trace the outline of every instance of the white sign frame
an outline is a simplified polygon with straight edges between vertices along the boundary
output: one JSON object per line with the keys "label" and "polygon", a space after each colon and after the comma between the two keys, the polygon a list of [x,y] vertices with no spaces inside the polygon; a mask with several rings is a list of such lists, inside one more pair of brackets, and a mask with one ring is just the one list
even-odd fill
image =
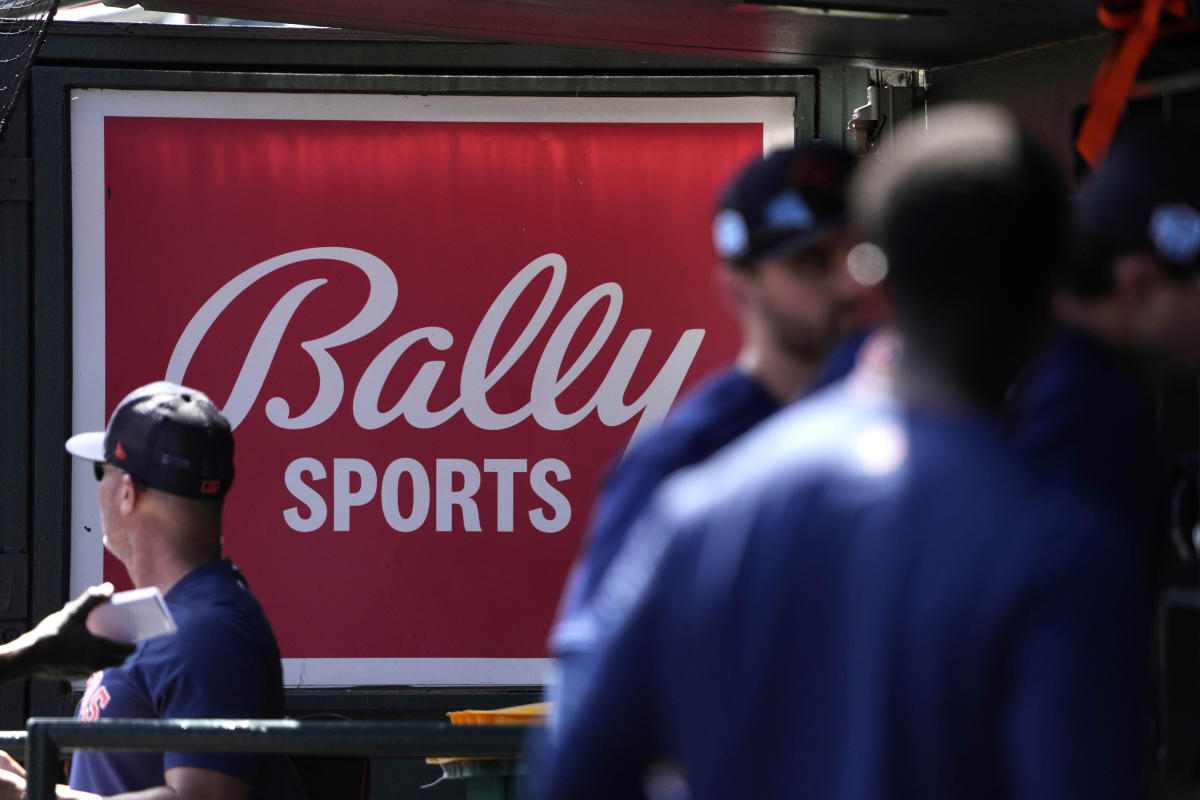
{"label": "white sign frame", "polygon": [[[796,96],[549,97],[529,96],[295,93],[227,91],[179,91],[81,88],[70,91],[70,175],[72,222],[72,431],[102,430],[105,425],[105,288],[104,121],[107,116],[323,120],[481,122],[762,123],[764,153],[795,142]],[[543,684],[549,665],[548,659],[494,658],[284,658],[285,685],[290,688],[318,688],[375,685],[466,686],[513,686]],[[70,584],[72,596],[102,580],[102,545],[92,465],[72,458],[71,475],[71,543]]]}

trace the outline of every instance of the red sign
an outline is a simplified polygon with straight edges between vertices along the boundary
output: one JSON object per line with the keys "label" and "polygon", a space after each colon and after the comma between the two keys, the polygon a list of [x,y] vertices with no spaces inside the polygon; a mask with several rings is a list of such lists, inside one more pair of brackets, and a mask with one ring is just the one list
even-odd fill
{"label": "red sign", "polygon": [[[709,230],[714,193],[738,166],[764,149],[762,123],[461,122],[107,116],[103,122],[104,415],[134,386],[165,377],[207,391],[235,424],[237,477],[226,503],[224,545],[264,605],[289,659],[528,659],[544,657],[548,629],[604,470],[634,433],[653,424],[687,386],[734,355],[738,341],[735,325],[716,294]],[[104,578],[126,584],[123,567],[106,555]]]}

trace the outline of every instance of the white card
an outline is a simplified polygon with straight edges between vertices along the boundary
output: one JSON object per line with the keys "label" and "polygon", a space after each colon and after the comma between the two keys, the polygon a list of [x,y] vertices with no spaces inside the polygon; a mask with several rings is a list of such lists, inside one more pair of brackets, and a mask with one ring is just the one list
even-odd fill
{"label": "white card", "polygon": [[99,604],[89,614],[86,624],[89,631],[95,635],[122,642],[134,642],[176,632],[176,625],[157,586],[115,593],[109,601]]}

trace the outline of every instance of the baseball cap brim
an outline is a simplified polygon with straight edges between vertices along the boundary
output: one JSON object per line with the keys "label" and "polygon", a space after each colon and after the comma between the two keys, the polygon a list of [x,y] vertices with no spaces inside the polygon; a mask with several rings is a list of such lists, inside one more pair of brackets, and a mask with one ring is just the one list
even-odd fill
{"label": "baseball cap brim", "polygon": [[76,434],[69,438],[65,446],[67,451],[74,456],[96,462],[102,462],[106,460],[104,450],[105,431]]}
{"label": "baseball cap brim", "polygon": [[769,259],[784,258],[799,254],[824,242],[835,234],[844,229],[845,222],[841,220],[830,220],[803,231],[798,231],[784,239],[754,254],[749,263],[755,265]]}

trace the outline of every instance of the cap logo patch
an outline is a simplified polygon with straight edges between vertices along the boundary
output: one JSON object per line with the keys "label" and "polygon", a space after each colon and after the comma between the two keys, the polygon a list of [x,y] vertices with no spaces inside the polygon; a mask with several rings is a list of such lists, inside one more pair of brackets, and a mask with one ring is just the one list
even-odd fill
{"label": "cap logo patch", "polygon": [[204,495],[214,495],[219,493],[221,488],[221,482],[218,480],[204,480],[200,486],[200,492]]}
{"label": "cap logo patch", "polygon": [[719,212],[714,219],[712,231],[715,249],[721,258],[730,258],[745,249],[749,242],[748,228],[741,214],[731,209],[726,209]]}
{"label": "cap logo patch", "polygon": [[127,459],[127,454],[121,442],[117,442],[114,452],[115,458],[122,460]]}
{"label": "cap logo patch", "polygon": [[1157,207],[1151,215],[1149,230],[1151,240],[1159,253],[1163,258],[1174,263],[1186,265],[1192,263],[1200,253],[1200,213],[1188,204],[1179,203]]}
{"label": "cap logo patch", "polygon": [[797,164],[793,172],[793,182],[798,185],[822,189],[833,189],[842,178],[843,169],[836,162],[817,159],[811,159],[803,163]]}
{"label": "cap logo patch", "polygon": [[764,216],[766,225],[771,228],[792,229],[806,229],[812,227],[814,220],[813,213],[798,193],[793,190],[788,190],[778,194],[769,201],[764,210]]}

